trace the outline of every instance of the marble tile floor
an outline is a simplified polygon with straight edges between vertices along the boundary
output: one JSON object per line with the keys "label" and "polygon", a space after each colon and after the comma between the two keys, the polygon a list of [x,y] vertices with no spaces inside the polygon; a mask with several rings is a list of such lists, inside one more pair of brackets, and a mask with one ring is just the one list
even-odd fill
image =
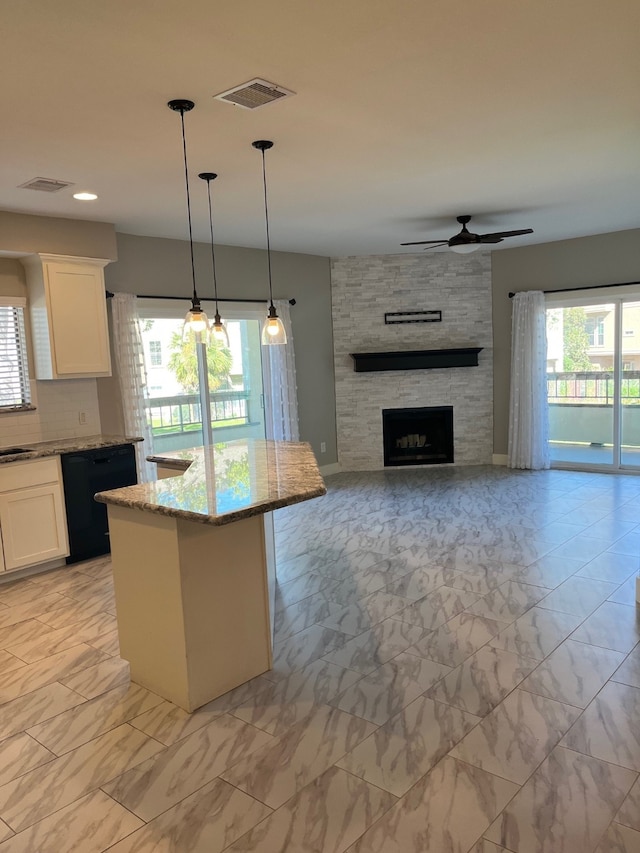
{"label": "marble tile floor", "polygon": [[273,669],[190,715],[130,681],[127,663],[119,658],[110,559],[103,558],[0,585],[0,853],[399,853],[640,853],[640,616],[635,604],[635,575],[640,565],[640,477],[560,471],[522,472],[479,466],[334,475],[327,479],[327,496],[276,513],[278,576]]}

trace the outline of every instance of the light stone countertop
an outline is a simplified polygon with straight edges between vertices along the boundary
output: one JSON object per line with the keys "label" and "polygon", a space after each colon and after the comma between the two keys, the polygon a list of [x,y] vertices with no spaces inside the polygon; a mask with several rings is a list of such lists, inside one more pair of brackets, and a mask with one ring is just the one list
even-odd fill
{"label": "light stone countertop", "polygon": [[158,464],[165,468],[169,468],[174,469],[179,472],[184,472],[190,467],[193,461],[193,449],[168,452],[166,455],[150,455],[146,457],[147,461]]}
{"label": "light stone countertop", "polygon": [[26,442],[22,444],[14,444],[7,448],[0,448],[0,450],[18,447],[28,450],[28,452],[17,453],[0,456],[0,464],[22,461],[80,451],[90,450],[142,441],[142,437],[130,437],[119,435],[93,435],[64,439],[57,439],[44,442]]}
{"label": "light stone countertop", "polygon": [[156,481],[99,493],[94,498],[100,502],[218,526],[270,511],[326,494],[326,488],[309,443],[244,439],[151,456],[150,460],[176,468],[176,476]]}

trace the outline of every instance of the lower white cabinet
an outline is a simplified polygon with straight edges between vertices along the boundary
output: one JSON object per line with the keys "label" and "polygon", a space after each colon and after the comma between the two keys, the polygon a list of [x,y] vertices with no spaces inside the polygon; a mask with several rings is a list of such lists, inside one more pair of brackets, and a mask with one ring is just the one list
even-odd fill
{"label": "lower white cabinet", "polygon": [[59,457],[14,463],[0,466],[0,527],[4,566],[0,561],[0,570],[10,570],[24,568],[65,556],[69,554],[65,508],[60,473]]}
{"label": "lower white cabinet", "polygon": [[156,463],[156,475],[158,480],[167,478],[171,478],[181,476],[184,472],[184,470],[166,466],[163,466],[162,463]]}

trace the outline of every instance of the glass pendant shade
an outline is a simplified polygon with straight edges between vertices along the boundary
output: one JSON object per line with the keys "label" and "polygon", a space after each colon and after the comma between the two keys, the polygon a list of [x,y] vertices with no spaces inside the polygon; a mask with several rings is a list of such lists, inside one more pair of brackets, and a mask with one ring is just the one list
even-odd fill
{"label": "glass pendant shade", "polygon": [[182,99],[175,99],[168,102],[167,106],[172,110],[179,113],[181,118],[182,144],[185,182],[188,228],[193,292],[191,300],[191,308],[187,313],[184,320],[182,336],[184,340],[188,333],[192,333],[198,343],[208,342],[210,324],[206,313],[202,310],[196,289],[196,281],[193,242],[188,164],[187,159],[187,151],[184,120],[185,113],[191,111],[195,105],[193,101]]}
{"label": "glass pendant shade", "polygon": [[450,246],[451,251],[460,254],[469,254],[476,251],[481,248],[482,244],[478,243],[461,243],[463,244],[454,245]]}
{"label": "glass pendant shade", "polygon": [[192,302],[191,308],[186,314],[183,326],[183,339],[189,333],[193,333],[198,343],[207,342],[210,328],[210,323],[206,314],[201,308],[199,304]]}
{"label": "glass pendant shade", "polygon": [[229,347],[229,339],[226,327],[222,321],[218,312],[216,312],[213,322],[211,325],[211,334],[214,340],[227,347]]}
{"label": "glass pendant shade", "polygon": [[217,174],[212,172],[202,172],[197,176],[206,182],[207,186],[210,232],[210,241],[212,265],[213,283],[215,303],[215,313],[214,318],[209,327],[210,333],[214,341],[228,348],[229,346],[229,339],[227,330],[221,319],[218,307],[218,295],[214,238],[213,219],[211,189],[211,182],[217,178]]}
{"label": "glass pendant shade", "polygon": [[269,291],[269,311],[262,328],[261,339],[262,345],[279,345],[287,343],[287,338],[283,323],[277,314],[273,301],[273,296],[271,266],[271,257],[267,190],[265,156],[265,151],[273,148],[273,142],[266,140],[258,140],[252,143],[253,147],[261,151],[262,157],[264,204],[267,250],[267,260]]}
{"label": "glass pendant shade", "polygon": [[261,336],[261,341],[262,345],[266,345],[287,344],[287,339],[286,332],[282,321],[277,315],[275,307],[272,304],[269,309],[269,313],[263,324]]}

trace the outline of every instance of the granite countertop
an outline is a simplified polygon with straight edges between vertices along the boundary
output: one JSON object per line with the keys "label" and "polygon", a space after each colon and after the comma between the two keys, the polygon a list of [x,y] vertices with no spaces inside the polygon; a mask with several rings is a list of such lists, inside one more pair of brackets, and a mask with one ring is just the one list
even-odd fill
{"label": "granite countertop", "polygon": [[187,470],[191,465],[193,461],[193,449],[168,452],[166,455],[150,455],[146,457],[147,461],[161,465],[162,467],[175,469],[176,471],[183,472]]}
{"label": "granite countertop", "polygon": [[18,445],[12,445],[9,449],[16,447],[27,450],[27,452],[0,455],[0,464],[29,460],[44,457],[125,444],[142,441],[142,437],[130,437],[118,435],[94,435],[65,439],[57,439],[49,441],[32,443],[28,442]]}
{"label": "granite countertop", "polygon": [[326,494],[326,488],[310,445],[306,443],[244,439],[148,457],[153,461],[178,469],[174,477],[99,493],[94,497],[97,501],[217,526],[264,513]]}

